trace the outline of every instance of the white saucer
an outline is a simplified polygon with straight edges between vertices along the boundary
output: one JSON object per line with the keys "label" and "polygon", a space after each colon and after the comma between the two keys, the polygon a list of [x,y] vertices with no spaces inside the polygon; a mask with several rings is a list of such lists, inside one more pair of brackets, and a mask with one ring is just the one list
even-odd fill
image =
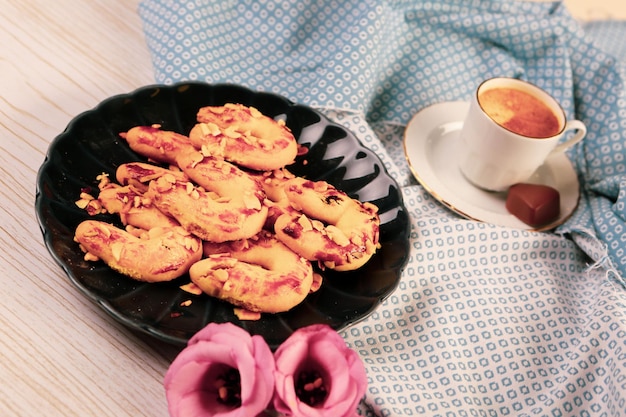
{"label": "white saucer", "polygon": [[560,195],[560,217],[554,222],[539,228],[532,228],[508,212],[505,206],[506,193],[489,192],[476,187],[465,178],[458,167],[458,158],[461,145],[459,138],[459,132],[469,108],[469,102],[444,102],[427,107],[416,114],[407,125],[404,135],[404,151],[413,174],[416,178],[431,195],[455,212],[467,218],[503,226],[536,231],[549,230],[565,222],[577,207],[580,195],[578,179],[572,164],[565,154],[559,154],[546,161],[527,182],[548,185],[558,190]]}

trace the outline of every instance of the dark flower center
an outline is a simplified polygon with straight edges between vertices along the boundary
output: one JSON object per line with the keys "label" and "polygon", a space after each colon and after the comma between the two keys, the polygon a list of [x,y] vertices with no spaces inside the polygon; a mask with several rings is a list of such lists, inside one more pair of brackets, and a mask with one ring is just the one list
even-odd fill
{"label": "dark flower center", "polygon": [[237,369],[233,368],[228,368],[223,374],[219,375],[215,381],[215,386],[218,396],[217,401],[228,406],[237,407],[241,406],[241,382],[240,375]]}
{"label": "dark flower center", "polygon": [[298,374],[297,380],[295,381],[296,395],[301,401],[312,407],[322,404],[326,398],[328,393],[322,377],[320,373],[316,371],[303,371]]}

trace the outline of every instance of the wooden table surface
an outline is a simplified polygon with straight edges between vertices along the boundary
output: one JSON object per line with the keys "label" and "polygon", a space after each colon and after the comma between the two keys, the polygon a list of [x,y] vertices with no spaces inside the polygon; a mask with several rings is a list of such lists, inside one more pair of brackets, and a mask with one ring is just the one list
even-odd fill
{"label": "wooden table surface", "polygon": [[[0,293],[0,416],[80,416],[151,417],[168,416],[162,378],[177,349],[143,335],[136,334],[116,322],[75,288],[45,248],[34,210],[36,176],[50,143],[75,116],[113,95],[130,92],[139,87],[154,82],[150,58],[137,11],[138,0],[0,0],[0,239],[2,243]],[[581,17],[594,16],[591,8],[579,0],[568,0]],[[602,11],[601,3],[595,1],[593,10]]]}
{"label": "wooden table surface", "polygon": [[626,3],[622,0],[596,0],[592,1],[588,0],[564,0],[564,4],[566,5],[573,16],[580,20],[596,20],[617,19],[622,20],[626,19]]}
{"label": "wooden table surface", "polygon": [[168,416],[162,378],[176,350],[145,336],[135,334],[116,322],[75,288],[45,248],[34,210],[36,175],[50,143],[67,125],[73,117],[115,94],[126,93],[154,81],[150,58],[137,12],[138,0],[0,0],[0,220],[0,238],[2,243],[0,293],[0,416],[100,416]]}

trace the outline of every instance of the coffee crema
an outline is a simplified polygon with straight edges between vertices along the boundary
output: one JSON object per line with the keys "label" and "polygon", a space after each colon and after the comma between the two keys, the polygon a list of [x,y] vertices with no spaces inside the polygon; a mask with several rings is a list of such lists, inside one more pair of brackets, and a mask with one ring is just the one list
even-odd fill
{"label": "coffee crema", "polygon": [[549,106],[534,95],[518,89],[506,87],[490,88],[483,92],[479,93],[478,100],[485,113],[499,125],[513,132],[526,137],[537,138],[546,138],[554,136],[561,131],[562,125],[557,117]]}

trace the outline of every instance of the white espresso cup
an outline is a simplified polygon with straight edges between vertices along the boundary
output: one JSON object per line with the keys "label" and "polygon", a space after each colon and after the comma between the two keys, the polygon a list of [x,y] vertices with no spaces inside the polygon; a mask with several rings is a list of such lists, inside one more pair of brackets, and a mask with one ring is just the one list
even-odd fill
{"label": "white espresso cup", "polygon": [[[525,81],[511,78],[493,78],[483,82],[477,89],[471,100],[469,110],[460,133],[463,148],[459,163],[463,175],[474,185],[490,191],[504,191],[514,184],[526,181],[550,157],[564,151],[583,139],[586,134],[586,126],[579,120],[567,120],[563,109],[551,95],[538,87]],[[564,134],[572,129],[576,131],[569,140],[559,143]]]}

